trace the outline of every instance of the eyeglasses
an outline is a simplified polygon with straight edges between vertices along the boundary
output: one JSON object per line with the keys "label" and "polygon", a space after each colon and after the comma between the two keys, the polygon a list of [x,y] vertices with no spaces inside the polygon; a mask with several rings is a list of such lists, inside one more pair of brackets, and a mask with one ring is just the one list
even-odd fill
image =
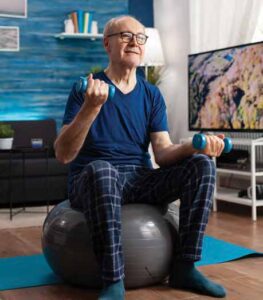
{"label": "eyeglasses", "polygon": [[132,40],[133,40],[134,35],[136,38],[136,40],[139,45],[144,45],[146,42],[148,38],[148,36],[142,33],[139,33],[135,34],[131,32],[117,32],[119,33],[115,33],[107,35],[107,37],[111,37],[113,36],[120,35],[123,42],[128,43]]}

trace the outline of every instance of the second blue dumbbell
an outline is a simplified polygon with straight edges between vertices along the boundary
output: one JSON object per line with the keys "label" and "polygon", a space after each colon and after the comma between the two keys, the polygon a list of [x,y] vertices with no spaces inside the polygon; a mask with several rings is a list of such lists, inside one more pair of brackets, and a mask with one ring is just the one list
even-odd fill
{"label": "second blue dumbbell", "polygon": [[[205,148],[207,143],[206,138],[207,137],[203,134],[195,134],[193,138],[192,144],[195,149],[201,150]],[[229,153],[232,149],[232,140],[229,138],[224,138],[225,147],[224,148],[223,152],[225,153]]]}
{"label": "second blue dumbbell", "polygon": [[[80,77],[79,82],[78,80],[76,88],[78,92],[85,93],[88,87],[88,79],[85,77]],[[109,92],[108,99],[112,99],[114,97],[115,91],[115,86],[111,85],[109,85]]]}

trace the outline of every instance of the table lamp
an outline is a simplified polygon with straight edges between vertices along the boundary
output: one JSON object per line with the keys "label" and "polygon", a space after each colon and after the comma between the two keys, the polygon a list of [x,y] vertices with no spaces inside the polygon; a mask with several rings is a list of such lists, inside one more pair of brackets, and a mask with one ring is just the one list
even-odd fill
{"label": "table lamp", "polygon": [[161,43],[160,35],[159,34],[158,29],[154,28],[145,28],[145,34],[149,37],[145,45],[145,55],[141,65],[145,67],[145,76],[147,80],[148,78],[148,67],[163,66],[165,62],[164,59],[163,51]]}

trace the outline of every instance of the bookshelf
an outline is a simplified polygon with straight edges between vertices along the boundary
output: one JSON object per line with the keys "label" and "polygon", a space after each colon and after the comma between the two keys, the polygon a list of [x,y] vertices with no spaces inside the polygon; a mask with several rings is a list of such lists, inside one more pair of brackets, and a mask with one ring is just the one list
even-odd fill
{"label": "bookshelf", "polygon": [[76,33],[72,34],[64,33],[65,32],[58,34],[55,35],[55,38],[62,39],[89,39],[93,40],[98,39],[103,39],[103,34],[97,33],[99,34],[85,33]]}

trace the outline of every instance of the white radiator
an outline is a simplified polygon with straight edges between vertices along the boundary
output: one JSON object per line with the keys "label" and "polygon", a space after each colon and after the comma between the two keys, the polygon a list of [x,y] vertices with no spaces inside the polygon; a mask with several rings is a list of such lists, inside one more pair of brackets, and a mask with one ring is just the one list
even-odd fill
{"label": "white radiator", "polygon": [[[224,133],[226,136],[227,137],[242,139],[257,139],[262,137],[263,136],[262,133],[251,133],[253,132],[248,133],[224,132]],[[256,147],[256,159],[257,163],[263,163],[263,147]],[[250,153],[251,147],[249,146],[239,145],[235,145],[234,148],[237,149],[248,150]]]}

